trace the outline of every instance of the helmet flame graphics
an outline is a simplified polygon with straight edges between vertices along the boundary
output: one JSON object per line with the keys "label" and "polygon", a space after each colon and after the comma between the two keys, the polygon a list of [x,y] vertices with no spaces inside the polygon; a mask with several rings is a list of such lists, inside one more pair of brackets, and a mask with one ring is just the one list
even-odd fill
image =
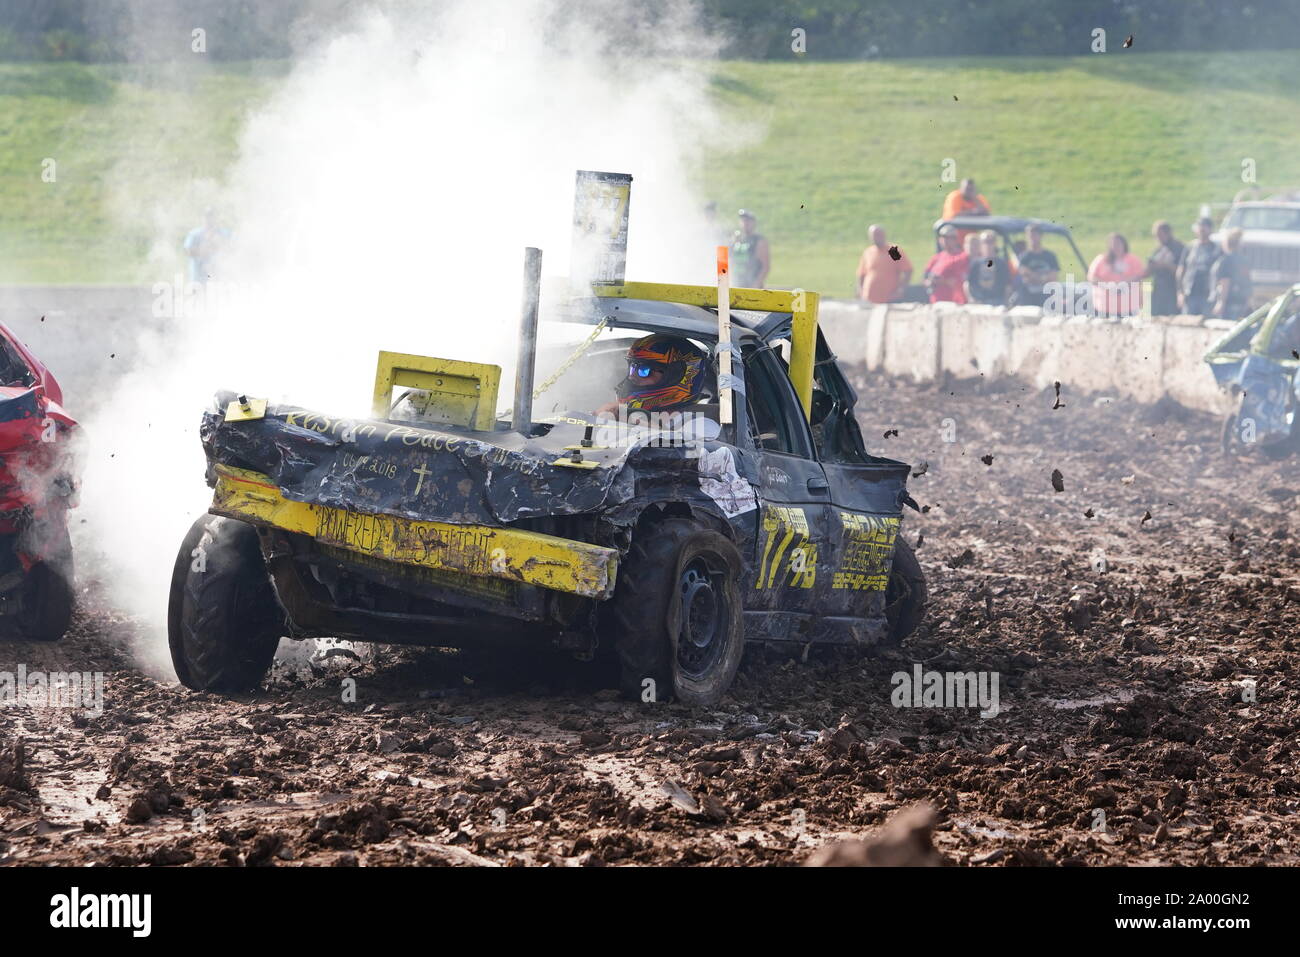
{"label": "helmet flame graphics", "polygon": [[667,410],[698,402],[707,390],[709,372],[708,355],[684,337],[656,334],[641,338],[630,347],[627,354],[628,368],[627,377],[617,385],[617,395],[632,410]]}

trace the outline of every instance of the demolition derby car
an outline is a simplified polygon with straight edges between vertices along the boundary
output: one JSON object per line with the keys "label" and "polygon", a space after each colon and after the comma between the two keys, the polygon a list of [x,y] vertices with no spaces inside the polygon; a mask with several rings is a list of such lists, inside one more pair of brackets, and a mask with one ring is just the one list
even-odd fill
{"label": "demolition derby car", "polygon": [[[381,352],[371,419],[353,420],[223,392],[200,426],[214,497],[210,512],[196,521],[179,549],[170,597],[169,642],[178,677],[190,688],[232,692],[258,686],[282,638],[328,637],[451,647],[498,642],[550,643],[585,660],[609,652],[629,696],[701,705],[716,702],[734,680],[746,640],[863,646],[900,641],[918,625],[927,596],[922,571],[899,530],[909,466],[867,453],[854,414],[856,396],[816,325],[817,294],[732,288],[726,374],[720,342],[717,288],[629,283],[592,286],[593,295],[567,299],[547,321],[574,334],[548,361],[554,371],[535,391],[526,349],[512,414],[497,414],[498,366]],[[521,394],[551,407],[549,413],[519,415]]]}
{"label": "demolition derby car", "polygon": [[1222,445],[1225,453],[1232,454],[1254,447],[1273,458],[1285,458],[1296,450],[1300,437],[1296,422],[1300,393],[1296,373],[1300,365],[1300,288],[1299,284],[1236,323],[1208,352],[1205,359],[1220,386],[1233,396],[1235,408],[1225,416],[1222,432]]}
{"label": "demolition derby car", "polygon": [[63,393],[53,375],[7,327],[0,322],[0,630],[9,635],[33,640],[58,641],[68,628],[74,604],[72,551],[68,533],[67,510],[75,505],[76,477],[68,441],[77,425],[62,407]]}

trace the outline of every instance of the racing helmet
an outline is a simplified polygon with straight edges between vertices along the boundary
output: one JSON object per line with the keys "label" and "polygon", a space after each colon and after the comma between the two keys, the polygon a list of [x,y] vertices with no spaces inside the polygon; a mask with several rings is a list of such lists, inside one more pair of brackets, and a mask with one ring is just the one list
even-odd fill
{"label": "racing helmet", "polygon": [[654,334],[638,339],[629,349],[627,355],[628,367],[627,376],[615,387],[619,400],[633,410],[667,410],[697,402],[711,390],[711,369],[707,353],[684,337]]}

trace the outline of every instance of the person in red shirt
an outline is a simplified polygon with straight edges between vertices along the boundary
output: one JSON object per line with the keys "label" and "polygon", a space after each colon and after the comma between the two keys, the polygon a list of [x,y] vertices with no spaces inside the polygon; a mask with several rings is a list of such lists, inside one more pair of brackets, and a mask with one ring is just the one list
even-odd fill
{"label": "person in red shirt", "polygon": [[933,303],[943,301],[965,304],[966,299],[963,286],[969,266],[969,258],[963,249],[958,231],[953,225],[944,225],[939,231],[940,240],[943,248],[931,257],[925,268],[924,281],[929,293],[929,301]]}

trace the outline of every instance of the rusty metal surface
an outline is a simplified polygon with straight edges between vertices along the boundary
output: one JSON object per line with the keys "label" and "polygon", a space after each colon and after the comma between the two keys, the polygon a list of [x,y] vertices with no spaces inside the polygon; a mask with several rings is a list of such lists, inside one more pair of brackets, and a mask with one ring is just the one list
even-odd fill
{"label": "rusty metal surface", "polygon": [[632,496],[632,480],[624,471],[628,449],[590,449],[584,457],[597,463],[593,469],[553,468],[552,463],[583,438],[584,427],[560,422],[545,436],[529,438],[515,432],[484,433],[448,428],[426,428],[413,423],[340,418],[292,406],[271,404],[262,420],[228,423],[220,413],[206,413],[199,432],[210,463],[258,471],[270,477],[287,499],[365,513],[458,524],[502,525],[534,516],[572,515],[623,502]]}

